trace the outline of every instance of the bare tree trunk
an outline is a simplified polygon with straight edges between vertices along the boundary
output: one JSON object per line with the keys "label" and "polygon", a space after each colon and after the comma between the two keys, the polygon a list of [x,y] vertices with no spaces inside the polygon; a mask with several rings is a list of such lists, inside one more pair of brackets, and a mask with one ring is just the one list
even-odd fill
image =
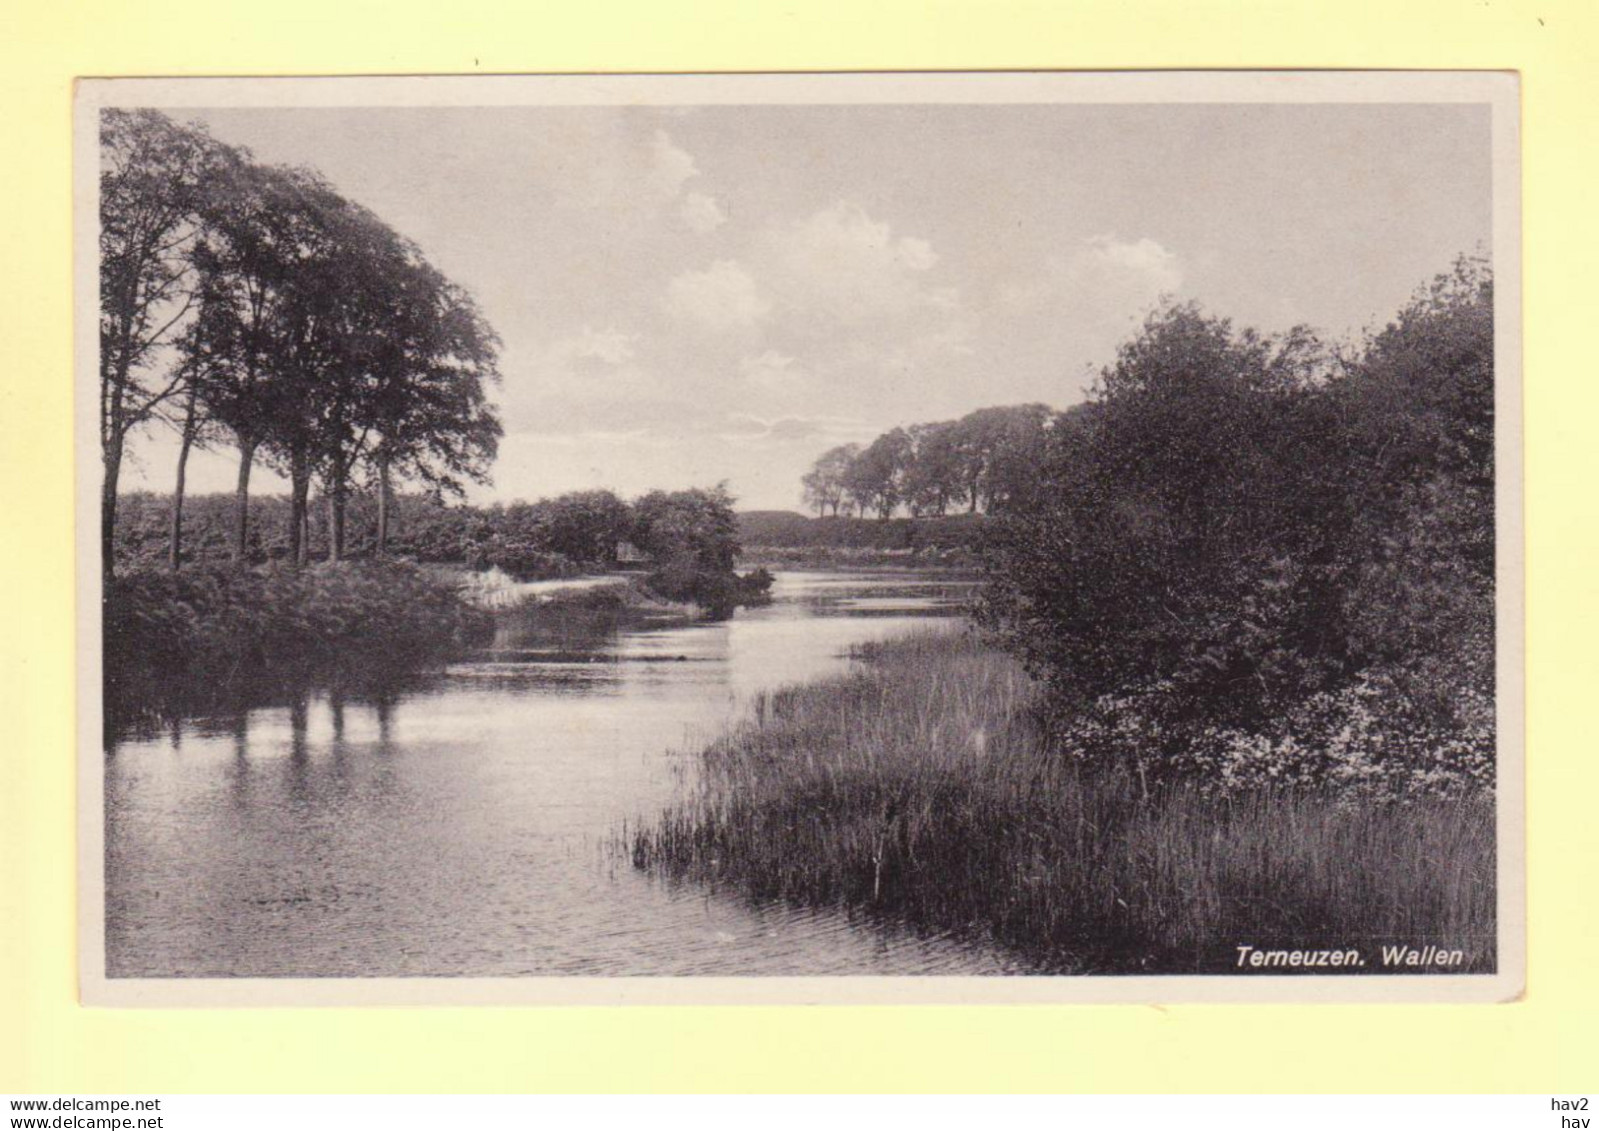
{"label": "bare tree trunk", "polygon": [[308,501],[310,474],[303,455],[296,454],[291,457],[290,477],[291,481],[291,510],[289,524],[289,560],[296,569],[306,566],[308,560]]}
{"label": "bare tree trunk", "polygon": [[[125,420],[124,399],[129,373],[127,344],[128,330],[125,321],[123,331],[120,335],[122,346],[108,375],[102,358],[101,395],[101,432],[104,473],[102,487],[101,528],[102,577],[108,579],[115,574],[115,530],[120,472],[128,426]],[[102,350],[106,343],[102,337]]]}
{"label": "bare tree trunk", "polygon": [[196,428],[197,400],[191,391],[182,432],[182,440],[177,464],[171,516],[169,551],[169,568],[175,572],[181,568],[182,558],[182,521],[186,474],[186,466],[195,436]]}
{"label": "bare tree trunk", "polygon": [[379,478],[377,504],[377,513],[374,555],[380,558],[386,556],[389,530],[390,480],[389,460],[380,456],[378,463]]}
{"label": "bare tree trunk", "polygon": [[107,579],[114,575],[115,532],[118,483],[122,459],[123,437],[120,433],[115,433],[105,446],[103,454],[104,468],[101,507],[101,534],[102,576]]}
{"label": "bare tree trunk", "polygon": [[232,558],[235,566],[242,569],[247,563],[249,515],[249,482],[256,446],[256,441],[241,439],[239,443],[240,451],[240,462],[235,495],[234,535]]}
{"label": "bare tree trunk", "polygon": [[328,561],[337,562],[342,561],[344,554],[345,510],[346,500],[344,482],[342,476],[336,476],[334,482],[328,485]]}

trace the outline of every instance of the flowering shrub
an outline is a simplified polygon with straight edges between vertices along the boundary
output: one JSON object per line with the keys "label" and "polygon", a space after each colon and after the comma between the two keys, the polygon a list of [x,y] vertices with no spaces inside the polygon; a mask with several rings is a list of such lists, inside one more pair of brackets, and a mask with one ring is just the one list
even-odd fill
{"label": "flowering shrub", "polygon": [[1393,671],[1367,670],[1343,690],[1310,696],[1273,732],[1250,735],[1232,731],[1209,731],[1196,742],[1193,758],[1226,791],[1270,785],[1327,785],[1340,792],[1390,800],[1419,796],[1451,796],[1493,788],[1495,763],[1494,705],[1492,698],[1473,688],[1461,688],[1453,717],[1439,718],[1414,696]]}
{"label": "flowering shrub", "polygon": [[1494,789],[1496,768],[1493,697],[1476,688],[1458,688],[1448,711],[1442,714],[1413,687],[1408,674],[1390,669],[1369,669],[1344,688],[1308,696],[1272,726],[1255,729],[1162,718],[1162,709],[1169,707],[1170,688],[1160,680],[1134,693],[1103,696],[1055,728],[1061,748],[1082,762],[1129,767],[1147,784],[1159,778],[1190,777],[1208,792],[1228,794],[1262,789],[1309,788],[1385,801],[1422,797],[1447,797]]}

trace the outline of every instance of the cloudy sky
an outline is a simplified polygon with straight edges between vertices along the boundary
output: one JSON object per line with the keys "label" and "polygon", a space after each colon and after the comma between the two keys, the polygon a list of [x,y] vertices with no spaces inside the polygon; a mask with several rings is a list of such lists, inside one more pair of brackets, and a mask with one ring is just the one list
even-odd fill
{"label": "cloudy sky", "polygon": [[[1269,331],[1304,321],[1338,338],[1386,318],[1458,253],[1490,245],[1490,157],[1485,106],[1383,105],[701,107],[697,108],[287,109],[180,112],[268,161],[309,165],[417,242],[436,265],[474,293],[504,342],[499,400],[506,431],[492,486],[476,498],[527,498],[601,485],[624,493],[728,481],[744,507],[796,507],[801,473],[827,447],[903,424],[954,417],[981,406],[1026,401],[1071,405],[1152,303],[1167,293]],[[168,490],[175,444],[152,437],[137,448],[130,486]],[[191,490],[228,490],[236,464],[226,452],[191,463]]]}

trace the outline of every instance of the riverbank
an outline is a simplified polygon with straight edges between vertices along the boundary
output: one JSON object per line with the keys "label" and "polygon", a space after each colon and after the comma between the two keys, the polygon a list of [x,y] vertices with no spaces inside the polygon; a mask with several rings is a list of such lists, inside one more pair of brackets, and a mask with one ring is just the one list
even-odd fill
{"label": "riverbank", "polygon": [[134,570],[118,575],[107,584],[104,603],[104,695],[108,736],[121,726],[287,699],[315,687],[338,687],[358,692],[389,687],[493,638],[494,615],[463,600],[457,583],[404,561],[322,563],[301,571],[278,565],[242,570],[216,566],[196,567],[177,573],[161,569]]}
{"label": "riverbank", "polygon": [[703,753],[699,782],[690,796],[632,833],[628,846],[637,868],[674,879],[700,881],[758,901],[862,910],[927,931],[996,944],[1053,973],[1216,973],[1236,970],[1240,945],[1266,949],[1354,948],[1370,972],[1417,973],[1416,967],[1384,967],[1382,947],[1438,947],[1462,956],[1442,973],[1492,970],[1495,932],[1493,802],[1488,794],[1396,805],[1354,802],[1314,791],[1210,794],[1191,784],[1167,784],[1146,797],[1135,775],[1084,766],[1052,747],[1035,721],[1036,689],[1017,662],[962,635],[927,632],[863,650],[867,662],[850,674],[759,696],[749,717]]}
{"label": "riverbank", "polygon": [[[658,812],[678,796],[688,745],[719,731],[732,703],[758,691],[841,673],[853,647],[910,630],[945,612],[945,586],[875,575],[781,574],[768,605],[721,623],[666,615],[646,623],[571,620],[567,637],[514,638],[515,617],[496,616],[505,637],[409,680],[396,694],[367,697],[319,687],[302,697],[121,732],[105,757],[108,961],[118,977],[760,976],[998,974],[1018,968],[990,949],[874,927],[870,919],[706,897],[699,885],[661,885],[601,849],[634,814]],[[172,851],[174,829],[182,829],[183,852]]]}
{"label": "riverbank", "polygon": [[127,570],[108,582],[104,607],[104,688],[107,737],[124,728],[295,700],[318,688],[363,697],[393,693],[414,677],[486,649],[565,650],[626,627],[725,618],[737,607],[765,602],[772,577],[763,571],[665,578],[643,573],[591,575],[556,581],[519,582],[507,575],[386,560],[319,563],[299,571],[280,564],[243,569],[201,564],[180,572],[150,567]]}

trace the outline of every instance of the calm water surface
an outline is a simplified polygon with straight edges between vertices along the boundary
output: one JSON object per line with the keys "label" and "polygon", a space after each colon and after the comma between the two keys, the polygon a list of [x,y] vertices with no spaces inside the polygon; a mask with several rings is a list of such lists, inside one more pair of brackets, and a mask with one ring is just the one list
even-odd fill
{"label": "calm water surface", "polygon": [[610,847],[622,822],[653,815],[691,781],[697,751],[760,690],[845,669],[850,645],[948,619],[957,590],[941,579],[889,574],[779,573],[771,607],[740,611],[730,623],[643,627],[574,640],[530,642],[506,631],[494,649],[380,705],[316,697],[297,707],[253,710],[238,718],[191,721],[160,737],[129,738],[112,746],[106,760],[107,950],[110,976],[405,976],[996,973],[1009,969],[1003,957],[970,946],[844,915],[757,904],[695,886],[672,886],[637,872]]}

